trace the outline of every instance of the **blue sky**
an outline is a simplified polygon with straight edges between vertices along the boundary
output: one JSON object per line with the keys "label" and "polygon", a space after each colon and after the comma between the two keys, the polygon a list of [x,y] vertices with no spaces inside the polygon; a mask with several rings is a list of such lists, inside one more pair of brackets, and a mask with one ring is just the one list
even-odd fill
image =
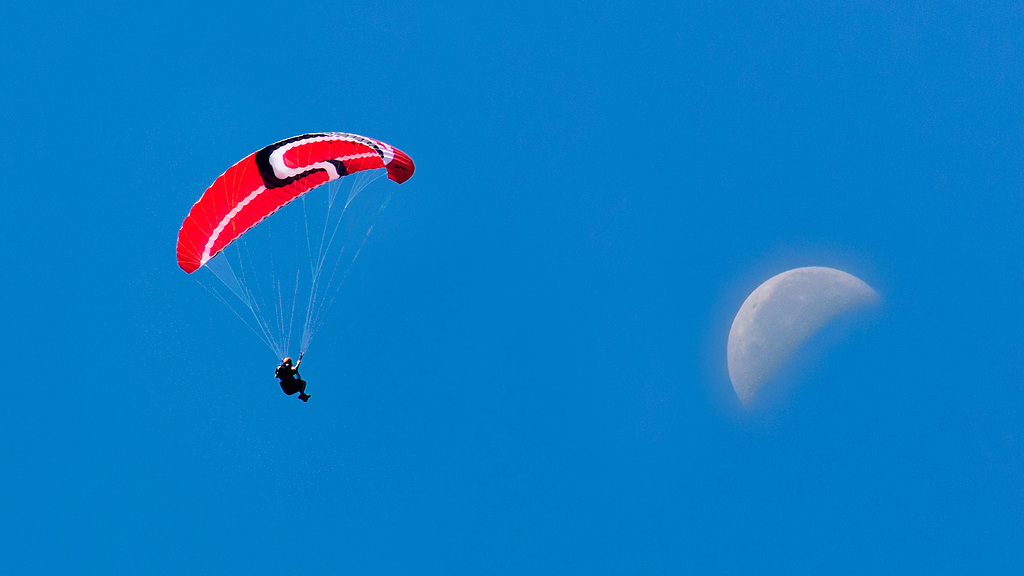
{"label": "blue sky", "polygon": [[[307,2],[170,4],[37,2],[0,5],[0,155],[5,167],[6,331],[8,385],[0,402],[0,562],[9,573],[154,574],[566,574],[1010,572],[1024,563],[1024,350],[1020,339],[1023,241],[1021,10],[1011,3],[688,3],[342,4]],[[270,375],[277,360],[235,317],[174,264],[175,234],[192,203],[224,168],[265,144],[313,130],[355,132],[390,142],[416,159],[417,175],[397,191],[302,366],[314,398],[306,405],[284,395]],[[744,413],[732,393],[724,361],[729,323],[745,296],[768,277],[796,266],[831,266],[856,274],[882,294],[883,306],[809,352],[789,372],[792,390],[775,405]]]}

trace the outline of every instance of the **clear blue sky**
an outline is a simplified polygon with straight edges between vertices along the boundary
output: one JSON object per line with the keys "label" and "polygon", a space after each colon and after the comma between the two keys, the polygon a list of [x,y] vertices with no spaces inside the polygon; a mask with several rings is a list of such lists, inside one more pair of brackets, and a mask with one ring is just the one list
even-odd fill
{"label": "clear blue sky", "polygon": [[[559,2],[472,3],[107,3],[104,7],[40,0],[0,5],[0,143],[6,208],[3,228],[6,378],[0,409],[0,570],[13,574],[466,574],[1007,573],[1024,565],[1024,309],[1022,12],[1018,4],[918,2],[659,3]],[[350,131],[390,142],[416,159],[417,175],[398,190],[302,366],[314,398],[306,405],[284,395],[270,375],[277,358],[175,263],[175,235],[190,206],[225,167],[267,143],[311,131]],[[747,294],[771,275],[796,266],[831,266],[859,275],[884,297],[881,308],[806,358],[786,399],[769,409],[742,413],[728,383],[724,348],[731,318]]]}

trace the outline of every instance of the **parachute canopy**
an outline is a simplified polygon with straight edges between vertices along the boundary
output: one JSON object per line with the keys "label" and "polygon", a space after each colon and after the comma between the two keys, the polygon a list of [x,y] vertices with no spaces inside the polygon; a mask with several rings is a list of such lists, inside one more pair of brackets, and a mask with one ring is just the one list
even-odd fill
{"label": "parachute canopy", "polygon": [[190,274],[200,268],[245,232],[296,198],[318,186],[356,172],[385,168],[389,179],[401,184],[413,175],[415,167],[411,158],[401,151],[375,139],[348,133],[312,133],[289,138],[268,146],[244,158],[218,177],[191,209],[179,232],[177,246],[177,259],[180,267]]}

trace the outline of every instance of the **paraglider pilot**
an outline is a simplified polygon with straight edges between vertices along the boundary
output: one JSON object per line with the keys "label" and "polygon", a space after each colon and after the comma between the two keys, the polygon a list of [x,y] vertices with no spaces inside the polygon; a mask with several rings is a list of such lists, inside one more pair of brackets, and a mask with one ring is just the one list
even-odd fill
{"label": "paraglider pilot", "polygon": [[298,369],[302,359],[300,354],[299,361],[292,367],[292,358],[286,357],[282,360],[282,364],[275,369],[275,377],[280,380],[280,385],[284,393],[288,395],[299,394],[298,398],[304,402],[308,401],[311,396],[305,393],[306,382],[299,377]]}

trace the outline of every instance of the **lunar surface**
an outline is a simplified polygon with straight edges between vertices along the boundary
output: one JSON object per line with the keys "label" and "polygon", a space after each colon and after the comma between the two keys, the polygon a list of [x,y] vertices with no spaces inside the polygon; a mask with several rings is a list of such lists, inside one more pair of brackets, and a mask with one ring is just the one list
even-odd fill
{"label": "lunar surface", "polygon": [[863,281],[845,272],[825,267],[805,267],[791,270],[772,277],[751,293],[743,303],[734,320],[729,334],[727,352],[728,371],[735,390],[741,401],[748,406],[752,403],[760,388],[808,339],[836,318],[852,310],[869,306],[879,301],[878,294]]}

